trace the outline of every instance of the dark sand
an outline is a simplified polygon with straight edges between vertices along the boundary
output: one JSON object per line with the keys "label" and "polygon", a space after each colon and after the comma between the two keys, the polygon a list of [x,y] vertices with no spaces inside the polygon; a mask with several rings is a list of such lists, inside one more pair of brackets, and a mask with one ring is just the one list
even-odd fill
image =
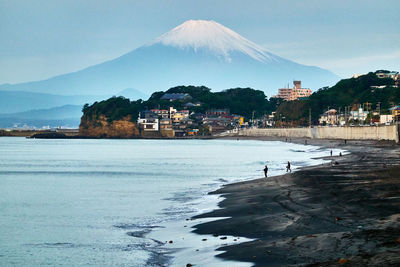
{"label": "dark sand", "polygon": [[[211,194],[221,194],[226,198],[220,204],[221,209],[196,217],[232,217],[198,225],[193,232],[200,234],[210,234],[240,236],[255,239],[254,241],[219,248],[223,253],[218,256],[224,259],[252,262],[257,266],[333,266],[337,265],[352,266],[400,266],[400,147],[391,142],[361,141],[348,141],[346,146],[343,141],[310,140],[306,143],[320,146],[341,148],[350,151],[351,155],[329,158],[339,163],[337,165],[328,163],[323,165],[308,167],[291,174],[227,185]],[[304,143],[304,139],[292,140],[292,142]],[[272,140],[265,138],[257,138],[261,140]]]}

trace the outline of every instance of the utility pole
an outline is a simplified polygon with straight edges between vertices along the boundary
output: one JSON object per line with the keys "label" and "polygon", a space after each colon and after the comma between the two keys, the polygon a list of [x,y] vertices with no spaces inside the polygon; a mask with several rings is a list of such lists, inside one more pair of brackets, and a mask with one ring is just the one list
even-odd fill
{"label": "utility pole", "polygon": [[381,114],[380,109],[381,102],[378,102],[377,104],[377,108],[379,116],[380,116],[380,112]]}

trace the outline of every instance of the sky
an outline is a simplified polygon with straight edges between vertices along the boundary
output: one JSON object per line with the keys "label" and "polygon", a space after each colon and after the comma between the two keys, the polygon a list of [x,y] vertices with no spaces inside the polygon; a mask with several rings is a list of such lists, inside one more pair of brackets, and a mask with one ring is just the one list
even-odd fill
{"label": "sky", "polygon": [[71,72],[115,58],[135,49],[149,42],[187,20],[193,19],[214,20],[233,30],[275,54],[302,64],[317,66],[330,70],[343,78],[380,69],[386,69],[400,71],[400,0],[248,0],[112,0],[0,0],[0,84],[40,80]]}

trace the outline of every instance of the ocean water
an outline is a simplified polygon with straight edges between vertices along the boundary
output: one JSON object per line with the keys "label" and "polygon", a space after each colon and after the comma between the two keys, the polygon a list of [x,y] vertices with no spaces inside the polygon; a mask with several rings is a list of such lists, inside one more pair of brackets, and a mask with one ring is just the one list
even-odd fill
{"label": "ocean water", "polygon": [[[201,241],[204,237],[191,233],[191,226],[207,220],[186,220],[192,216],[216,208],[220,196],[210,196],[206,193],[227,183],[262,177],[264,164],[268,163],[270,176],[285,172],[286,161],[291,160],[293,169],[323,162],[314,158],[329,155],[329,150],[316,147],[280,142],[221,140],[47,140],[6,137],[0,137],[0,266],[181,266],[188,261],[194,264],[215,266],[228,264],[212,256],[218,254],[213,250],[222,244],[247,241],[239,237],[228,237],[223,241],[217,238],[208,237],[208,242]],[[231,263],[230,266],[249,266],[245,263]],[[340,150],[333,150],[336,155]]]}

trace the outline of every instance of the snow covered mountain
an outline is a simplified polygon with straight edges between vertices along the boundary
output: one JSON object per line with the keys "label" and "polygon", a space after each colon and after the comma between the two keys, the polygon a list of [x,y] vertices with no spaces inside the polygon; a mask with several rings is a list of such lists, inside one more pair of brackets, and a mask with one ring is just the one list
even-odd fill
{"label": "snow covered mountain", "polygon": [[314,89],[333,84],[340,79],[329,71],[316,67],[302,65],[269,53],[261,47],[215,21],[191,20],[186,22],[157,38],[152,42],[136,49],[118,58],[76,72],[54,77],[47,80],[17,84],[0,86],[0,90],[13,90],[64,95],[101,95],[116,94],[126,88],[136,88],[144,94],[149,95],[154,91],[165,90],[176,85],[205,85],[217,91],[234,87],[250,87],[265,91],[267,96],[275,95],[279,88],[295,79],[302,80],[304,86]]}
{"label": "snow covered mountain", "polygon": [[196,52],[201,49],[207,49],[216,56],[231,62],[230,52],[240,52],[256,60],[266,63],[274,59],[272,55],[267,54],[263,49],[254,43],[246,39],[235,32],[214,21],[191,20],[182,24],[158,38],[150,44],[161,44],[168,46],[176,47],[182,49],[192,49]]}

